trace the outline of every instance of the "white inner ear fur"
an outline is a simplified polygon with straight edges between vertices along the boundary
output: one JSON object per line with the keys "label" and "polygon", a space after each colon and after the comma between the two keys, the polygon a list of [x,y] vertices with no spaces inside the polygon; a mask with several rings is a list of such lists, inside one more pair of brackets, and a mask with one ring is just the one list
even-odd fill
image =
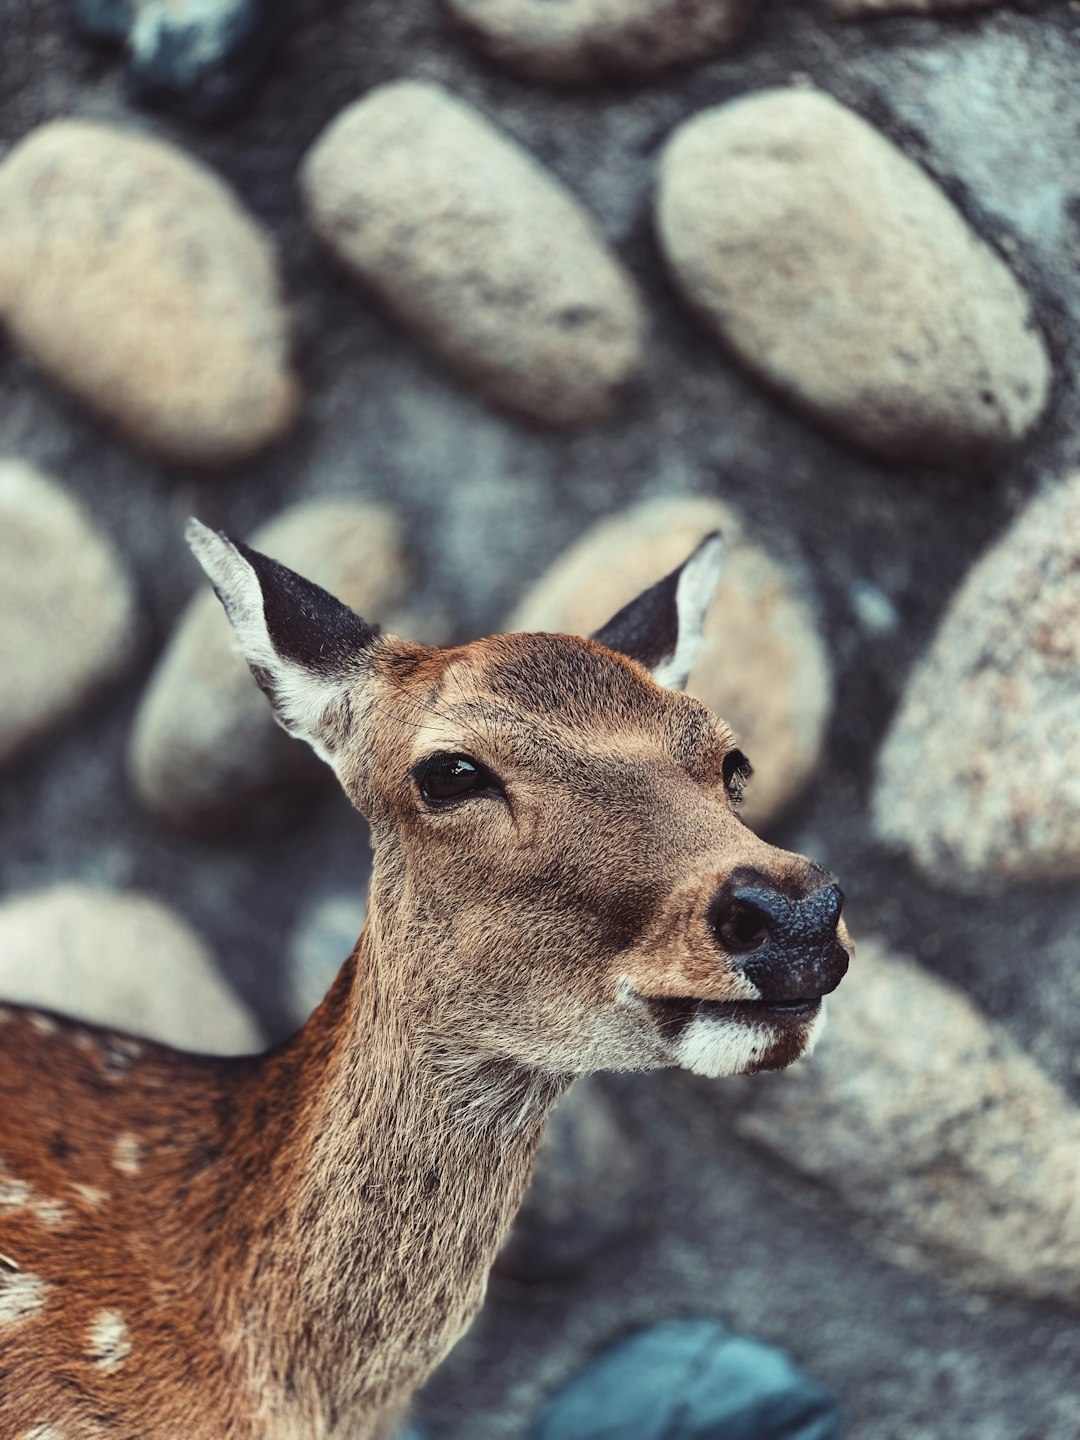
{"label": "white inner ear fur", "polygon": [[671,689],[683,690],[701,648],[704,619],[714,594],[722,568],[725,548],[722,536],[718,533],[706,538],[682,568],[676,588],[677,638],[673,654],[654,669],[653,676],[657,683]]}
{"label": "white inner ear fur", "polygon": [[326,708],[341,696],[344,687],[337,681],[319,676],[280,655],[273,645],[266,625],[262,590],[254,569],[227,539],[192,518],[186,527],[186,537],[194,553],[218,593],[234,631],[237,645],[249,666],[265,671],[273,690],[272,706],[277,722],[291,734],[308,742],[320,757],[334,768],[335,760],[321,740]]}

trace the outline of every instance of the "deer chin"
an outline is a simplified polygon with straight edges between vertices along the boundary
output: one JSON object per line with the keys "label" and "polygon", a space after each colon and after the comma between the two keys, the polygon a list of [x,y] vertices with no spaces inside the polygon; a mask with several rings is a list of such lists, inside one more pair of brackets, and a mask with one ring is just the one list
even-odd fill
{"label": "deer chin", "polygon": [[719,1001],[687,999],[646,999],[646,1004],[665,1039],[674,1065],[708,1078],[783,1069],[813,1051],[825,1023],[824,999],[812,996],[801,1001],[774,1005],[761,1001]]}

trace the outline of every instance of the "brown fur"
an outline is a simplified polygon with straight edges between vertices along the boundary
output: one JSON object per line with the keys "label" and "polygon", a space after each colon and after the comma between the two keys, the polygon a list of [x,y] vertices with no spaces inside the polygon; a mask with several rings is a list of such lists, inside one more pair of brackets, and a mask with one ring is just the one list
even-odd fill
{"label": "brown fur", "polygon": [[[371,822],[375,859],[366,929],[325,1003],[292,1041],[262,1057],[224,1061],[188,1055],[13,1007],[1,1013],[0,1061],[0,1438],[86,1440],[285,1440],[371,1436],[446,1353],[482,1301],[488,1270],[525,1189],[548,1109],[576,1072],[673,1064],[666,1028],[637,996],[726,1001],[747,997],[747,983],[718,948],[703,919],[709,898],[732,870],[747,865],[800,894],[821,882],[811,863],[766,845],[739,822],[720,779],[731,736],[699,703],[658,687],[638,665],[588,640],[511,635],[444,652],[381,639],[367,670],[325,722],[344,788]],[[409,770],[431,751],[466,752],[502,778],[508,795],[429,812],[418,800]],[[807,1029],[789,1023],[744,1068],[790,1062],[806,1047]]]}

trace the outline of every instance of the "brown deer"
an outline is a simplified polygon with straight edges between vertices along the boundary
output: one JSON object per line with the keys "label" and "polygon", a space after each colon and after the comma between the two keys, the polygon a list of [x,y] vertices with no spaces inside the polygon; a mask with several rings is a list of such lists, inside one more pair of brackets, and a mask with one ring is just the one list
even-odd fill
{"label": "brown deer", "polygon": [[381,1434],[480,1307],[489,1268],[524,1192],[548,1110],[578,1073],[678,1066],[709,1076],[781,1068],[808,1051],[821,1024],[822,997],[840,982],[849,961],[838,886],[814,863],[766,844],[741,824],[735,807],[750,767],[723,723],[682,693],[719,568],[720,537],[708,537],[681,568],[640,596],[593,638],[508,634],[454,648],[431,648],[382,635],[322,590],[247,547],[192,522],[189,539],[233,622],[240,647],[284,728],[314,745],[371,824],[374,864],[366,928],[325,1001],[295,1038],[262,1056],[223,1060],[189,1054],[16,1006],[0,1010],[0,1440],[351,1440]]}

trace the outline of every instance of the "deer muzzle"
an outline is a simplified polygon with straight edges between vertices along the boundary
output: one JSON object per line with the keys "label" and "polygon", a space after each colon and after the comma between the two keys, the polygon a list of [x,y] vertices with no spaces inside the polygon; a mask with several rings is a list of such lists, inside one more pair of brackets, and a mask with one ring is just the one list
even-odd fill
{"label": "deer muzzle", "polygon": [[735,876],[712,898],[705,919],[717,945],[735,968],[757,989],[764,1004],[787,1008],[810,1007],[838,986],[848,969],[849,953],[838,933],[843,897],[840,886],[831,880],[803,897],[795,897],[772,886],[763,878]]}

